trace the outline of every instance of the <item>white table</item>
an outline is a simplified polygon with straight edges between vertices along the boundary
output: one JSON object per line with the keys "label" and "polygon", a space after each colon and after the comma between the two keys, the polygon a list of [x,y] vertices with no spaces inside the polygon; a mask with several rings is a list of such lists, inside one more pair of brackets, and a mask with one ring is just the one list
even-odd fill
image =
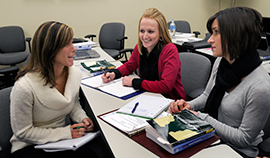
{"label": "white table", "polygon": [[[96,117],[97,120],[102,130],[111,149],[113,153],[116,158],[127,158],[125,157],[134,158],[150,158],[159,157],[147,149],[137,143],[120,132],[113,127]],[[135,98],[134,97],[127,100],[123,100],[104,93],[100,91],[90,88],[86,86],[82,85],[82,89],[95,115],[96,116],[114,110],[123,106],[131,100]],[[79,62],[87,61],[102,60],[106,59],[106,60],[111,62],[117,66],[121,66],[121,62],[115,60],[106,53],[99,47],[94,48],[101,56],[98,58],[83,60],[78,60],[73,64],[77,67],[82,68]],[[162,97],[162,95],[157,93],[146,92],[143,94],[147,94]],[[84,77],[90,76],[90,73],[82,69]],[[209,152],[203,153],[210,155],[215,154],[214,149]],[[228,153],[232,152],[234,150],[230,150]]]}

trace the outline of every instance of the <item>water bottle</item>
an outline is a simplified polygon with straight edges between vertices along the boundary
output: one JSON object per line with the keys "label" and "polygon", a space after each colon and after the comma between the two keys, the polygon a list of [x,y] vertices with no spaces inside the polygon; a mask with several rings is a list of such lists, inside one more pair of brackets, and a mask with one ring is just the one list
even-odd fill
{"label": "water bottle", "polygon": [[176,26],[174,22],[174,20],[172,20],[170,26],[170,34],[172,39],[174,39],[175,38]]}

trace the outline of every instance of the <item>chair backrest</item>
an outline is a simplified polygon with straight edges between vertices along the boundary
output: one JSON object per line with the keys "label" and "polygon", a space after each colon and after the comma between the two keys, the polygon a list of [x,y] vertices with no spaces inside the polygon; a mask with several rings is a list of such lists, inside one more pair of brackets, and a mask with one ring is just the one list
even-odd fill
{"label": "chair backrest", "polygon": [[6,26],[4,27],[0,27],[0,53],[4,53],[17,52],[25,51],[26,48],[25,39],[24,33],[22,28],[18,26]]}
{"label": "chair backrest", "polygon": [[106,49],[114,49],[119,50],[124,49],[124,44],[119,41],[117,41],[117,38],[124,37],[125,35],[125,25],[122,23],[114,22],[110,22],[112,23],[106,23],[103,25],[102,26],[99,33],[99,43],[101,47],[101,48]]}
{"label": "chair backrest", "polygon": [[[183,20],[175,20],[174,22],[176,26],[176,32],[191,33],[191,30],[190,25],[187,21]],[[168,23],[168,27],[170,28],[171,21],[169,22]]]}
{"label": "chair backrest", "polygon": [[2,147],[2,151],[0,153],[0,158],[6,158],[10,157],[11,144],[9,141],[12,135],[12,132],[10,122],[10,94],[12,87],[10,87],[0,90],[0,109],[1,113],[0,118],[1,123],[0,124],[0,146]]}
{"label": "chair backrest", "polygon": [[200,95],[204,90],[208,81],[211,69],[211,64],[210,60],[206,57],[202,55],[190,52],[180,52],[179,55],[182,64],[181,65],[181,76],[182,76],[181,80],[186,94],[188,99],[193,99]]}
{"label": "chair backrest", "polygon": [[205,36],[204,40],[208,40],[211,36],[211,34],[210,33],[206,33]]}
{"label": "chair backrest", "polygon": [[[100,126],[92,109],[88,101],[87,100],[86,96],[85,96],[83,91],[81,87],[80,89],[79,95],[80,99],[80,103],[82,107],[85,111],[89,118],[91,118],[95,126],[94,127],[94,131],[100,131],[100,135],[96,138],[102,150],[102,155],[107,158],[114,158],[114,156],[112,151]],[[97,152],[99,152],[98,150]]]}

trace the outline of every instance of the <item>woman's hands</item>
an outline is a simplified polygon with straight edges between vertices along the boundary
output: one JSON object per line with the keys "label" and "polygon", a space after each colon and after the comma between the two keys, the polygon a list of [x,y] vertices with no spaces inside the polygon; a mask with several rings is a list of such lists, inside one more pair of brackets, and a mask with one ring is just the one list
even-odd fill
{"label": "woman's hands", "polygon": [[178,113],[178,112],[183,110],[186,109],[190,110],[191,108],[191,107],[185,100],[181,99],[182,100],[178,100],[174,102],[171,102],[170,105],[169,110],[171,114]]}
{"label": "woman's hands", "polygon": [[[113,72],[108,72],[106,73],[101,75],[101,77],[104,83],[107,83],[111,81],[115,78],[115,73]],[[123,86],[127,86],[131,87],[132,86],[132,82],[133,78],[126,76],[124,76],[122,80]]]}
{"label": "woman's hands", "polygon": [[89,132],[93,130],[94,129],[94,125],[92,120],[89,118],[85,118],[81,121],[84,123],[84,127],[86,130],[86,132]]}
{"label": "woman's hands", "polygon": [[108,72],[103,74],[102,73],[101,77],[104,83],[107,83],[111,81],[115,78],[115,73],[113,72]]}
{"label": "woman's hands", "polygon": [[133,78],[126,76],[124,76],[122,80],[122,82],[123,86],[127,86],[131,87],[132,86],[132,82]]}
{"label": "woman's hands", "polygon": [[70,126],[71,130],[72,139],[73,138],[77,138],[81,137],[87,132],[88,132],[92,131],[94,127],[93,122],[90,118],[84,118],[82,121],[82,123],[76,124],[74,124]]}

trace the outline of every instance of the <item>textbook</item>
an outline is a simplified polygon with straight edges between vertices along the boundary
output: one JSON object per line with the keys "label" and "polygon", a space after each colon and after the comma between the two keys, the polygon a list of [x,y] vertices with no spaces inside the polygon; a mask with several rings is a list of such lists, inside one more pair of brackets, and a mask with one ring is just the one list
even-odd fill
{"label": "textbook", "polygon": [[132,100],[128,103],[122,107],[116,112],[121,113],[128,114],[130,115],[142,117],[150,119],[156,118],[158,115],[166,109],[167,109],[170,104],[173,100],[167,98],[154,96],[143,94]]}
{"label": "textbook", "polygon": [[215,135],[215,131],[213,127],[207,122],[202,120],[195,115],[191,112],[186,109],[178,113],[160,118],[148,120],[149,125],[146,128],[146,136],[153,141],[172,154],[174,154],[192,146],[203,141],[212,137]]}
{"label": "textbook", "polygon": [[88,70],[92,73],[95,72],[102,71],[102,69],[106,70],[107,69],[112,69],[116,68],[116,66],[109,62],[105,60],[101,60],[99,61],[92,61],[82,62],[81,64],[84,68]]}
{"label": "textbook", "polygon": [[[145,92],[142,90],[135,90],[133,87],[123,86],[122,82],[122,78],[117,79],[110,81],[112,82],[105,83],[102,81],[101,76],[102,75],[97,75],[95,76],[82,79],[81,83],[84,85],[95,89],[118,98],[121,99],[125,100],[142,93]],[[134,75],[130,75],[130,77],[137,77]]]}
{"label": "textbook", "polygon": [[47,152],[54,152],[67,150],[71,150],[75,151],[76,150],[85,144],[92,140],[100,134],[100,133],[98,130],[97,132],[93,132],[85,133],[85,135],[83,137],[71,139],[62,140],[55,142],[38,145],[35,146],[36,149],[42,149]]}

